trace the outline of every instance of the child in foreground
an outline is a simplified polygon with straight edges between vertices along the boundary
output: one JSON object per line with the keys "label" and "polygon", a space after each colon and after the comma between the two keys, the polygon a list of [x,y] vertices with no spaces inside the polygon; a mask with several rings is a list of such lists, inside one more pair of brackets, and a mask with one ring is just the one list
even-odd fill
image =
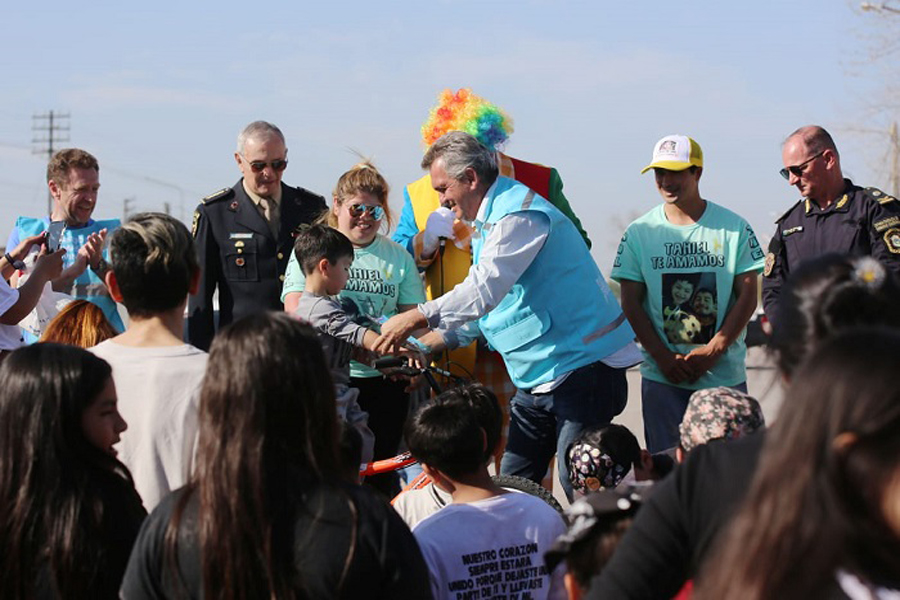
{"label": "child in foreground", "polygon": [[[485,433],[485,451],[483,459],[486,464],[493,459],[501,439],[502,421],[502,414],[497,398],[492,391],[482,385],[472,384],[455,389],[459,400],[467,402],[474,411],[479,425]],[[435,485],[434,481],[430,480],[425,486],[418,489],[406,489],[392,500],[392,505],[410,528],[449,504],[452,500],[451,495]]]}
{"label": "child in foreground", "polygon": [[475,409],[460,390],[450,390],[418,410],[407,424],[406,436],[409,449],[438,487],[451,494],[452,503],[418,524],[413,531],[430,570],[432,590],[436,599],[508,597],[526,592],[534,599],[565,598],[562,568],[550,572],[544,564],[543,555],[566,529],[562,517],[550,506],[534,496],[504,490],[493,482],[486,466],[487,434],[479,424]]}
{"label": "child in foreground", "polygon": [[350,363],[353,358],[363,358],[362,354],[372,349],[378,337],[377,333],[351,319],[336,296],[346,285],[354,255],[352,243],[342,232],[325,225],[311,225],[303,228],[297,237],[294,252],[305,276],[304,291],[300,298],[294,314],[314,326],[322,345],[335,387],[336,402],[339,418],[360,432],[362,439],[362,459],[364,463],[373,460],[374,435],[367,424],[368,415],[358,404],[359,389],[350,387]]}

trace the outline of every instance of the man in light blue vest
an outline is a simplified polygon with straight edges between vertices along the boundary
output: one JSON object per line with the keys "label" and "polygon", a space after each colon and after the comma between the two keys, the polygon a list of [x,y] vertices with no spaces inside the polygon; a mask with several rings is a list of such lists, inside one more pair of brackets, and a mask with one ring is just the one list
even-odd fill
{"label": "man in light blue vest", "polygon": [[96,205],[99,186],[99,164],[94,156],[82,149],[65,149],[56,153],[51,159],[47,168],[48,187],[53,198],[53,207],[50,217],[18,217],[15,226],[8,239],[7,248],[15,248],[21,240],[47,230],[50,221],[65,221],[66,228],[61,238],[61,247],[66,249],[64,268],[60,276],[52,281],[53,289],[93,303],[99,306],[116,329],[120,331],[124,329],[116,304],[110,296],[103,279],[108,266],[103,256],[103,245],[107,232],[119,227],[120,223],[118,219],[95,221],[91,217]]}
{"label": "man in light blue vest", "polygon": [[378,350],[386,351],[403,342],[412,331],[425,326],[446,331],[443,339],[452,346],[465,323],[477,320],[478,330],[502,356],[517,390],[510,404],[511,418],[508,443],[501,462],[501,473],[523,476],[540,483],[555,451],[562,484],[570,500],[573,494],[564,459],[568,445],[585,429],[605,425],[624,408],[627,398],[626,368],[641,361],[631,328],[575,226],[562,212],[524,185],[499,175],[495,155],[468,134],[456,131],[443,135],[426,153],[421,166],[429,171],[442,205],[455,209],[459,218],[471,221],[476,232],[472,241],[473,265],[466,279],[446,295],[389,319],[383,326]]}

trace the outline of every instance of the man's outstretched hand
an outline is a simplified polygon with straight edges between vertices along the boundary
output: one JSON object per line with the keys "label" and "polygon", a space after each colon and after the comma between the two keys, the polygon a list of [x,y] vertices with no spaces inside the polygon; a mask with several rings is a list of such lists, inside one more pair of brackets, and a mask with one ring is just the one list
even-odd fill
{"label": "man's outstretched hand", "polygon": [[400,351],[410,334],[416,330],[427,326],[427,321],[425,317],[417,308],[414,308],[389,318],[381,327],[381,334],[375,344],[374,350],[381,354],[392,354]]}

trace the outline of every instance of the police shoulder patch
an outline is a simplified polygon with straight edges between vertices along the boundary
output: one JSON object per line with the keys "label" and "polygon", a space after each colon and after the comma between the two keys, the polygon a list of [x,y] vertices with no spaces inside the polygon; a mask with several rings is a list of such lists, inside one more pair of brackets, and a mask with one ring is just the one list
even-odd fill
{"label": "police shoulder patch", "polygon": [[896,198],[890,195],[885,193],[877,188],[871,187],[867,187],[864,191],[867,196],[880,204],[885,204],[896,201]]}
{"label": "police shoulder patch", "polygon": [[768,278],[772,274],[776,260],[775,253],[770,252],[766,255],[765,259],[763,275]]}
{"label": "police shoulder patch", "polygon": [[900,229],[896,228],[889,228],[884,234],[883,238],[888,251],[895,254],[900,254]]}
{"label": "police shoulder patch", "polygon": [[204,204],[209,204],[229,197],[234,194],[234,190],[231,188],[223,188],[203,198],[201,202]]}
{"label": "police shoulder patch", "polygon": [[200,219],[201,215],[199,210],[195,210],[193,214],[191,234],[192,234],[192,237],[196,238]]}

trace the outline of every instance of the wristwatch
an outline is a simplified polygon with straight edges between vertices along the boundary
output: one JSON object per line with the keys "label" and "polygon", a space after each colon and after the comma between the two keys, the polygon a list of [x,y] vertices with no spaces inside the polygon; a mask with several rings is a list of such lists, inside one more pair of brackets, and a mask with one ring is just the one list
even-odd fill
{"label": "wristwatch", "polygon": [[95,273],[102,279],[110,268],[109,264],[105,258],[101,257],[97,263],[96,267],[92,266],[91,269]]}
{"label": "wristwatch", "polygon": [[17,270],[22,270],[26,267],[25,263],[21,260],[15,260],[8,252],[3,256],[9,263],[11,265]]}

